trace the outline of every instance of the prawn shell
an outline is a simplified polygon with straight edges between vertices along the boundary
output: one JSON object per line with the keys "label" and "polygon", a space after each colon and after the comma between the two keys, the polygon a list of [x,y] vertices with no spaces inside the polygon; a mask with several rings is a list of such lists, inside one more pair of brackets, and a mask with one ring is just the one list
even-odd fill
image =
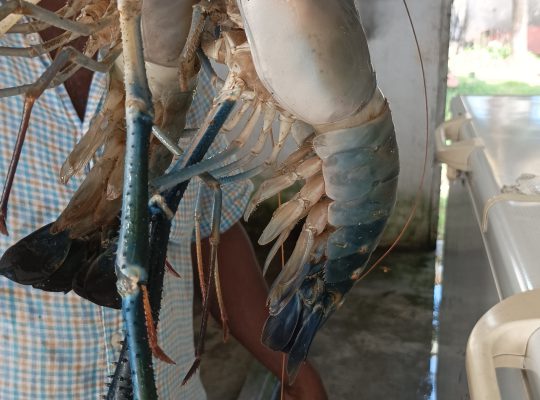
{"label": "prawn shell", "polygon": [[[323,160],[323,174],[325,181],[326,193],[331,199],[341,201],[350,201],[364,196],[377,188],[380,183],[397,177],[399,172],[399,164],[397,156],[397,146],[394,129],[390,113],[386,112],[383,117],[363,126],[321,135],[315,139],[314,144],[316,152]],[[365,142],[365,138],[373,138],[372,142]]]}
{"label": "prawn shell", "polygon": [[346,280],[350,280],[352,274],[360,268],[364,268],[373,251],[377,245],[386,225],[386,219],[380,219],[372,223],[353,226],[349,226],[341,227],[330,235],[327,247],[327,253],[328,259],[324,268],[324,279],[326,283],[335,283]]}
{"label": "prawn shell", "polygon": [[358,199],[350,201],[335,201],[330,204],[328,210],[328,222],[334,226],[344,226],[349,224],[353,221],[361,221],[364,223],[370,223],[376,220],[389,217],[395,203],[398,178],[394,177],[387,181],[379,183],[372,191],[365,194]]}
{"label": "prawn shell", "polygon": [[329,223],[337,229],[330,234],[326,250],[327,260],[324,267],[324,279],[326,283],[335,283],[350,279],[353,272],[365,267],[381,236],[396,199],[397,178],[399,173],[399,160],[394,130],[390,110],[386,107],[381,115],[368,123],[358,126],[320,135],[314,139],[315,152],[323,159],[323,172],[327,194],[334,201],[329,207]]}
{"label": "prawn shell", "polygon": [[248,38],[255,68],[260,79],[267,89],[281,106],[305,122],[316,125],[347,119],[370,100],[376,87],[376,81],[371,63],[367,41],[353,0],[338,1],[318,0],[239,0],[238,3],[244,22],[245,31]]}
{"label": "prawn shell", "polygon": [[374,149],[385,141],[387,136],[394,133],[394,127],[389,109],[386,106],[379,116],[362,125],[333,131],[320,134],[314,138],[313,143],[314,148],[318,156],[324,161],[329,157],[335,154],[354,149],[367,147]]}

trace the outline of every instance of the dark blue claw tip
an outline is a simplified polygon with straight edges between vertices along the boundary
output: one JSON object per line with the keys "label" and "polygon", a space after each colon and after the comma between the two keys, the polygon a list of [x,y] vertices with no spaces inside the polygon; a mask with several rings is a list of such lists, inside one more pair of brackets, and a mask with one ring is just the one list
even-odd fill
{"label": "dark blue claw tip", "polygon": [[74,275],[81,269],[86,267],[88,254],[87,249],[84,243],[73,241],[67,257],[62,263],[55,273],[43,280],[32,285],[34,288],[46,291],[55,292],[62,292],[67,293],[72,290],[72,283]]}
{"label": "dark blue claw tip", "polygon": [[20,284],[33,284],[41,282],[51,276],[59,269],[66,258],[69,252],[72,242],[67,231],[59,233],[54,235],[50,233],[51,224],[48,224],[26,236],[8,249],[2,256],[0,260],[0,274]]}
{"label": "dark blue claw tip", "polygon": [[279,314],[269,316],[263,329],[262,338],[262,342],[268,347],[276,351],[283,351],[288,347],[294,336],[301,316],[301,305],[298,295],[295,295],[283,310]]}
{"label": "dark blue claw tip", "polygon": [[322,307],[316,307],[301,323],[301,327],[291,348],[290,349],[287,364],[287,372],[289,380],[289,384],[292,384],[296,378],[301,364],[306,358],[313,340],[320,326],[323,319],[323,311]]}
{"label": "dark blue claw tip", "polygon": [[101,254],[91,263],[83,268],[74,276],[72,284],[75,292],[80,296],[100,306],[117,309],[121,309],[121,299],[117,291],[116,284],[117,278],[115,272],[115,264],[116,242],[114,242]]}

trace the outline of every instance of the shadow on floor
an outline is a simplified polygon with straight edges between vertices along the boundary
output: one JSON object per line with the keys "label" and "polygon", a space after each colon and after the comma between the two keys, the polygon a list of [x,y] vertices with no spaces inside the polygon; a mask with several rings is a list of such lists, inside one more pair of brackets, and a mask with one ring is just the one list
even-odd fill
{"label": "shadow on floor", "polygon": [[[332,316],[316,337],[309,358],[319,369],[331,400],[370,400],[385,399],[396,400],[425,399],[431,390],[428,377],[432,332],[433,287],[435,255],[431,252],[394,252],[374,271],[364,280],[355,286],[340,309]],[[205,358],[201,368],[201,376],[210,400],[237,400],[252,362],[251,356],[233,339],[223,345],[219,325],[211,320],[207,341]]]}

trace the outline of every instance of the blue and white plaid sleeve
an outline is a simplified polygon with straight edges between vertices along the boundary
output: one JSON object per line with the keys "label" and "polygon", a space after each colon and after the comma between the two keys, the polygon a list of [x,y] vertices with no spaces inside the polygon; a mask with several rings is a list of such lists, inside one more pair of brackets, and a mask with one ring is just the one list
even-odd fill
{"label": "blue and white plaid sleeve", "polygon": [[[251,182],[249,180],[230,184],[222,186],[222,197],[223,195],[220,228],[220,232],[225,232],[241,218],[249,200],[253,187]],[[207,186],[201,182],[200,198],[199,198],[201,213],[201,233],[202,237],[208,237],[211,231],[212,209],[214,202],[214,192]]]}
{"label": "blue and white plaid sleeve", "polygon": [[[116,310],[100,307],[72,293],[50,293],[17,284],[0,276],[0,400],[53,399],[97,400],[106,393],[108,377],[113,371],[124,334],[121,313]],[[83,124],[80,120],[63,85],[46,91],[35,104],[12,193],[8,221],[11,237],[0,236],[0,253],[34,230],[56,219],[80,183],[81,177],[74,177],[67,186],[58,182],[58,170],[77,141],[88,128],[91,118],[98,108],[106,87],[105,75],[95,73]],[[194,205],[200,182],[195,178],[189,185],[174,222],[167,257],[181,275],[182,280],[166,273],[158,334],[160,344],[177,365],[169,365],[156,360],[154,364],[160,399],[204,400],[205,394],[197,375],[183,387],[181,383],[194,358],[192,315],[193,286],[191,256]],[[6,87],[34,82],[50,64],[48,56],[20,59],[9,57],[2,58],[0,64],[0,82]],[[0,137],[0,170],[5,173],[9,164],[23,105],[23,96],[0,99],[0,121],[3,131]],[[252,186],[246,182],[224,187],[223,216],[222,228],[226,229],[240,217]],[[197,126],[208,110],[213,95],[209,85],[201,83],[188,119],[192,126]],[[21,47],[40,43],[39,36],[4,35],[0,40],[2,46]],[[203,211],[206,216],[211,205],[206,190],[203,190]],[[212,150],[217,151],[227,145],[220,135]]]}

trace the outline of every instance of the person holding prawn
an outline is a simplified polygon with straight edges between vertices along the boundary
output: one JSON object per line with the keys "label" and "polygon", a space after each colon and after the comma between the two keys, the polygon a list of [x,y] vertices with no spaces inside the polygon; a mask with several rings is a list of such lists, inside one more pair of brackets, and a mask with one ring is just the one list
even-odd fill
{"label": "person holding prawn", "polygon": [[[123,337],[122,318],[117,310],[95,305],[73,293],[52,293],[17,284],[0,276],[0,332],[3,351],[0,357],[0,389],[2,399],[96,399],[107,392],[106,383],[113,371]],[[58,218],[80,181],[76,176],[65,186],[58,183],[58,168],[89,125],[102,104],[107,82],[106,74],[91,72],[82,68],[62,85],[46,91],[36,103],[11,195],[9,222],[10,236],[0,236],[0,254],[4,253],[12,244],[36,229]],[[242,214],[251,190],[249,182],[224,187],[222,229],[219,257],[221,284],[231,332],[254,356],[277,376],[281,375],[281,353],[271,351],[260,342],[260,333],[268,315],[265,307],[267,290],[245,231],[237,221]],[[194,182],[188,189],[177,217],[168,252],[168,260],[181,275],[181,280],[167,273],[159,332],[159,342],[176,364],[172,366],[156,360],[156,377],[159,396],[164,399],[201,399],[206,398],[198,374],[181,387],[182,380],[193,360],[192,296],[193,288],[190,246],[193,228],[193,215],[199,182]],[[144,39],[156,49],[149,57],[151,62],[167,66],[179,55],[191,17],[191,8],[195,1],[151,1],[145,1],[144,23],[147,35]],[[39,57],[21,59],[6,57],[0,58],[0,74],[3,88],[34,82],[51,62],[51,55],[45,54]],[[310,364],[306,364],[294,384],[285,386],[285,399],[325,399],[326,395],[319,376]],[[19,122],[18,110],[22,109],[22,96],[0,99],[0,119],[4,129],[0,141],[4,149],[12,149]],[[196,96],[187,119],[191,127],[197,127],[210,106],[212,90],[207,76],[200,76]],[[61,33],[55,28],[48,28],[35,35],[7,34],[0,38],[1,46],[24,47],[49,40]],[[211,194],[204,188],[200,199],[203,216],[210,216]],[[39,6],[54,11],[65,5],[63,1],[43,0]],[[3,151],[0,157],[1,170],[6,172],[9,161],[9,151]],[[86,37],[70,43],[80,50],[85,46]],[[202,234],[209,235],[209,221],[202,219]],[[217,305],[212,304],[212,312],[218,316]],[[224,145],[222,141],[214,146],[213,151]]]}
{"label": "person holding prawn", "polygon": [[[227,310],[231,333],[277,376],[287,375],[284,398],[325,399],[327,397],[317,372],[305,361],[316,332],[343,303],[345,295],[362,275],[395,203],[399,161],[394,128],[388,103],[379,89],[371,64],[367,41],[353,0],[143,0],[142,35],[148,81],[155,110],[162,110],[154,121],[166,134],[176,132],[173,142],[184,139],[185,115],[197,72],[196,52],[202,48],[201,65],[207,56],[228,65],[230,74],[221,82],[215,106],[194,138],[189,150],[200,144],[211,129],[219,105],[241,99],[244,103],[226,123],[239,127],[244,123],[240,135],[228,145],[217,143],[209,150],[218,155],[195,164],[167,169],[167,163],[150,151],[149,185],[158,194],[198,176],[216,187],[214,173],[224,190],[218,269],[223,301],[218,302],[223,322],[223,309]],[[32,359],[41,362],[39,382],[52,382],[66,391],[77,390],[77,399],[95,389],[119,349],[114,349],[113,333],[123,338],[119,315],[111,309],[92,308],[74,295],[37,294],[6,281],[7,297],[13,304],[1,311],[6,334],[12,340],[6,364],[11,371],[0,376],[19,386],[11,392],[49,388],[49,385],[22,384],[28,365],[20,371],[12,365],[26,354],[35,353],[39,342],[42,356]],[[70,183],[55,198],[55,206],[49,207],[54,168],[61,154],[74,144],[73,132],[82,133],[100,105],[107,114],[93,122],[106,131],[114,121],[123,131],[114,107],[122,104],[121,86],[112,75],[107,99],[101,100],[107,84],[100,74],[82,73],[64,86],[48,92],[37,103],[32,126],[40,131],[28,134],[38,143],[26,145],[22,157],[30,163],[42,157],[44,135],[51,135],[51,141],[63,144],[58,152],[46,152],[50,159],[40,165],[41,194],[46,198],[39,207],[30,184],[13,187],[14,208],[8,221],[16,238],[52,220],[65,203],[74,183],[72,167],[62,168],[62,180]],[[153,324],[145,315],[149,342],[155,356],[176,365],[155,362],[157,388],[161,398],[199,398],[204,395],[197,380],[188,379],[197,370],[200,348],[181,388],[179,378],[191,364],[191,294],[190,247],[195,218],[209,214],[212,195],[198,180],[187,188],[172,233],[167,258],[184,279],[165,278],[157,348]],[[137,154],[119,135],[104,148],[105,156],[96,161],[74,198],[49,230],[33,233],[55,243],[49,232],[77,232],[83,237],[96,229],[90,222],[101,221],[103,226],[114,226],[122,190],[129,200],[146,211],[146,169],[140,166],[141,173],[128,172],[135,164],[133,155],[143,159],[146,153],[142,136],[128,130],[128,138],[136,138],[144,150]],[[298,181],[305,181],[302,189],[289,201],[278,208],[259,240],[262,245],[277,239],[269,258],[275,254],[299,220],[306,218],[297,245],[268,294],[268,310],[265,307],[267,291],[243,229],[236,222],[245,209],[251,185],[244,180],[259,173],[266,167],[274,168],[274,176],[261,185],[247,208],[245,219],[260,202]],[[114,68],[125,68],[126,76],[137,70],[137,83],[125,78],[132,100],[142,100],[146,126],[150,130],[149,97],[134,95],[135,89],[146,85],[142,69],[134,68],[143,62],[142,51],[136,52],[138,22],[130,9],[119,16],[131,30],[122,33],[126,65],[119,61]],[[133,291],[140,299],[145,285],[143,261],[121,264],[117,284],[125,301]],[[139,368],[139,354],[133,349],[146,347],[137,317],[128,301],[121,303],[126,309],[126,328],[138,333],[128,337],[139,341],[129,345],[131,366],[135,372],[142,371],[152,384],[151,362]],[[281,124],[277,142],[267,160],[256,158],[276,115]],[[290,132],[300,145],[277,169],[278,156]],[[259,140],[248,156],[236,155],[254,134],[259,115],[264,121]],[[34,63],[23,80],[35,81],[49,60],[47,55],[30,59]],[[2,273],[15,281],[27,270],[21,265],[7,262]],[[191,127],[200,125],[196,118],[209,112],[196,99],[187,122]],[[122,152],[126,147],[126,185],[118,191],[120,177],[112,167],[123,164]],[[122,233],[132,225],[147,225],[137,212],[120,223]],[[7,82],[16,70],[13,57],[1,72]],[[66,378],[49,364],[69,368],[69,385],[54,379]],[[141,227],[130,249],[145,243],[146,233]],[[6,111],[23,105],[4,103],[6,125],[16,126]],[[51,287],[49,276],[36,282],[27,279],[27,285]],[[166,213],[168,207],[157,195],[150,202]],[[59,328],[69,336],[61,342],[68,352],[54,342],[63,336],[54,333]],[[86,387],[78,371],[91,374],[93,382]],[[7,215],[7,195],[2,197],[2,223]],[[88,67],[97,63],[88,56],[79,63]],[[34,50],[40,37],[27,35],[17,40],[34,40]],[[203,219],[201,233],[210,234],[209,223]],[[204,78],[200,75],[197,94],[204,92]],[[217,244],[216,228],[210,243],[214,250]],[[12,47],[28,46],[28,43],[6,43]],[[260,164],[250,169],[247,167],[254,158]],[[282,371],[281,352],[288,354]],[[129,185],[137,178],[138,192]],[[92,193],[106,193],[106,201]],[[63,309],[69,318],[57,318]],[[140,389],[146,385],[137,382],[132,385]],[[101,203],[90,208],[92,199]],[[47,308],[44,297],[51,295]],[[239,291],[240,282],[249,282]],[[119,249],[118,259],[126,258]],[[1,243],[4,250],[11,242]]]}

